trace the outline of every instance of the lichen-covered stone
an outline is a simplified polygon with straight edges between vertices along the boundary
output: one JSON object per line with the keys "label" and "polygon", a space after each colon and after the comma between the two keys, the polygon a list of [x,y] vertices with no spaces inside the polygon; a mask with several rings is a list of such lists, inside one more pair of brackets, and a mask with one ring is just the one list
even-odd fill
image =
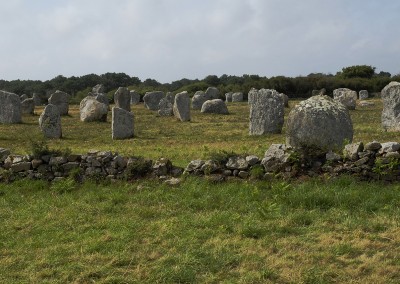
{"label": "lichen-covered stone", "polygon": [[160,91],[154,91],[152,92],[146,92],[146,93],[143,98],[145,107],[150,110],[157,111],[159,108],[159,104],[161,100],[165,96],[164,92]]}
{"label": "lichen-covered stone", "polygon": [[115,107],[123,109],[129,112],[131,111],[130,103],[131,99],[130,91],[125,87],[119,87],[117,91],[116,91],[114,95],[114,99]]}
{"label": "lichen-covered stone", "polygon": [[46,138],[61,138],[62,136],[61,119],[59,109],[56,105],[48,104],[44,109],[42,113],[39,118],[39,125],[42,132]]}
{"label": "lichen-covered stone", "polygon": [[91,96],[87,96],[87,97],[83,99],[80,103],[80,120],[83,122],[104,121],[107,121],[108,106],[100,102],[95,98]]}
{"label": "lichen-covered stone", "polygon": [[364,100],[368,98],[369,95],[367,90],[360,90],[359,93],[359,98],[360,100]]}
{"label": "lichen-covered stone", "polygon": [[356,106],[357,97],[357,92],[349,89],[347,88],[338,88],[340,89],[335,89],[333,92],[334,99],[339,102],[346,106],[349,110],[355,110]]}
{"label": "lichen-covered stone", "polygon": [[21,111],[21,102],[19,96],[13,93],[8,92],[4,91],[0,91],[0,123],[8,124],[12,124],[19,123],[21,122],[22,109]]}
{"label": "lichen-covered stone", "polygon": [[219,92],[218,88],[214,87],[208,87],[205,93],[207,97],[209,97],[210,100],[217,99],[219,99]]}
{"label": "lichen-covered stone", "polygon": [[202,106],[206,101],[211,99],[205,92],[201,91],[197,91],[192,98],[192,109],[197,110],[201,110]]}
{"label": "lichen-covered stone", "polygon": [[388,131],[399,132],[400,130],[400,82],[392,82],[385,86],[381,92],[382,96],[383,108],[381,119],[383,128]]}
{"label": "lichen-covered stone", "polygon": [[28,114],[33,115],[34,113],[35,106],[35,102],[34,102],[33,98],[27,98],[21,102],[21,106],[22,114]]}
{"label": "lichen-covered stone", "polygon": [[132,138],[134,135],[134,114],[121,108],[113,107],[112,110],[112,139],[125,139]]}
{"label": "lichen-covered stone", "polygon": [[66,115],[68,115],[69,109],[69,103],[70,95],[64,92],[57,90],[56,92],[52,94],[48,100],[48,103],[56,106],[58,109],[61,116]]}
{"label": "lichen-covered stone", "polygon": [[262,166],[263,165],[266,172],[275,172],[280,170],[287,166],[290,160],[292,153],[293,152],[291,147],[284,144],[272,144],[269,148],[265,153],[265,155],[261,162]]}
{"label": "lichen-covered stone", "polygon": [[228,109],[224,101],[220,99],[212,99],[214,100],[209,100],[203,103],[205,104],[202,105],[201,112],[204,113],[225,114],[229,114],[229,113]]}
{"label": "lichen-covered stone", "polygon": [[130,93],[131,101],[130,99],[130,104],[133,105],[139,104],[140,100],[140,94],[134,90],[131,90]]}
{"label": "lichen-covered stone", "polygon": [[243,100],[243,93],[241,92],[236,92],[232,94],[232,102],[242,102]]}

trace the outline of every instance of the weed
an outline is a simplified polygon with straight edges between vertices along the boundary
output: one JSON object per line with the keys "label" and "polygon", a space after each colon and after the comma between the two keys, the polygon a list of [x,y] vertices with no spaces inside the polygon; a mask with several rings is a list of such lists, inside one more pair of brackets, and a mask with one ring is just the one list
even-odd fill
{"label": "weed", "polygon": [[264,169],[262,165],[255,165],[251,167],[250,172],[250,177],[254,179],[262,179],[264,175]]}
{"label": "weed", "polygon": [[124,177],[125,180],[131,180],[137,178],[142,177],[148,174],[151,169],[152,164],[151,160],[144,159],[143,157],[134,157],[136,158],[131,158],[125,170]]}

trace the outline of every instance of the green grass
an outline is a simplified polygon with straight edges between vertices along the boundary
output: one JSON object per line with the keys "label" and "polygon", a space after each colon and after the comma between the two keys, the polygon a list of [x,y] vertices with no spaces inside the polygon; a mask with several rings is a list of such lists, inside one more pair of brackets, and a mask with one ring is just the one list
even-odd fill
{"label": "green grass", "polygon": [[[336,179],[304,179],[289,183],[285,181],[232,181],[216,184],[200,178],[191,177],[184,180],[178,187],[169,187],[154,180],[140,180],[133,183],[94,183],[77,184],[68,179],[57,183],[22,181],[0,185],[0,283],[400,283],[400,247],[400,185],[392,184],[360,182],[350,177],[344,176]],[[166,157],[171,159],[175,165],[186,166],[190,160],[214,155],[219,151],[256,154],[261,158],[271,143],[285,143],[284,134],[260,136],[248,136],[248,105],[244,103],[228,104],[231,114],[226,116],[204,115],[197,111],[192,112],[192,123],[181,123],[172,118],[163,118],[139,105],[134,107],[136,136],[133,140],[111,141],[110,119],[105,123],[80,123],[77,106],[71,106],[71,115],[62,118],[64,139],[48,141],[50,149],[70,148],[74,153],[84,153],[90,149],[111,150],[126,155],[133,155],[151,158]],[[398,134],[383,132],[380,127],[380,114],[382,106],[379,100],[374,100],[375,106],[351,111],[355,132],[354,141],[398,141]],[[23,123],[16,125],[0,125],[0,146],[22,154],[30,153],[30,139],[41,140],[36,116],[23,116]]]}
{"label": "green grass", "polygon": [[69,183],[64,184],[67,190],[59,190],[63,185],[50,185],[44,182],[20,182],[2,186],[0,193],[0,283],[7,283],[378,283],[398,283],[400,279],[399,267],[400,263],[400,186],[375,183],[359,183],[348,177],[331,180],[310,180],[302,183],[268,182],[232,182],[216,185],[199,178],[189,178],[177,187],[167,187],[154,181],[139,181],[135,183],[118,183],[99,186],[91,182],[71,188]]}

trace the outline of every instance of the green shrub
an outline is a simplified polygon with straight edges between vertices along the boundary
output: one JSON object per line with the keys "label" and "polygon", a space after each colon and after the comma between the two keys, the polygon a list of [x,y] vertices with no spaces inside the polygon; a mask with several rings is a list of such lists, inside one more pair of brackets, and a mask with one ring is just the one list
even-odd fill
{"label": "green shrub", "polygon": [[151,160],[144,159],[143,157],[134,157],[128,165],[125,170],[124,178],[127,180],[131,180],[137,178],[142,177],[146,175],[150,172],[152,164]]}

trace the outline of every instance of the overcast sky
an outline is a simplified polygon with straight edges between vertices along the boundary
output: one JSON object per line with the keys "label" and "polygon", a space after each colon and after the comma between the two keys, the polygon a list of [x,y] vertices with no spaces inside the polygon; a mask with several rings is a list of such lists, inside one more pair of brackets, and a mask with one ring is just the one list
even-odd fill
{"label": "overcast sky", "polygon": [[295,76],[318,72],[335,74],[344,67],[354,65],[373,65],[378,71],[387,71],[393,74],[400,74],[400,1],[392,0],[169,0],[0,0],[1,15],[0,20],[0,79],[10,80],[19,79],[50,80],[58,75],[79,76],[92,73],[121,72],[144,79],[152,78],[164,83],[184,78],[201,79],[208,75],[231,75],[256,74],[269,77],[278,75]]}

